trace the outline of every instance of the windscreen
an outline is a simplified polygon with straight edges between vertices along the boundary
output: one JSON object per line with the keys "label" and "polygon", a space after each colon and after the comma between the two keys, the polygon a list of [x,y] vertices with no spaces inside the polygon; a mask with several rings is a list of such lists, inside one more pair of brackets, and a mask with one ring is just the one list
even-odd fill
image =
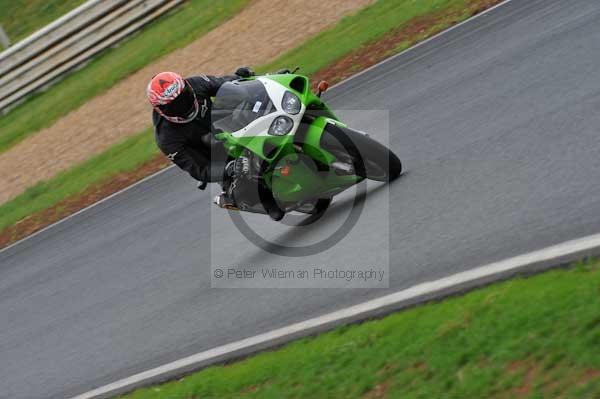
{"label": "windscreen", "polygon": [[255,80],[250,81],[225,82],[218,91],[214,101],[211,113],[211,118],[214,133],[229,132],[234,132],[243,128],[255,120],[276,110],[262,82]]}

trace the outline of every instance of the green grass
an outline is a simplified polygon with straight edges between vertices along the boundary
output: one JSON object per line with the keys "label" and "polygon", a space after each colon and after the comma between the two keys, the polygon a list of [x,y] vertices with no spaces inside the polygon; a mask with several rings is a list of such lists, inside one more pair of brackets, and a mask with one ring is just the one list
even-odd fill
{"label": "green grass", "polygon": [[551,271],[531,278],[519,278],[472,292],[466,295],[396,313],[380,320],[340,328],[315,338],[299,340],[275,351],[262,353],[242,361],[225,366],[211,367],[178,381],[139,390],[123,397],[129,399],[249,398],[403,398],[485,399],[516,398],[600,398],[600,268],[598,263],[584,262],[571,269]]}
{"label": "green grass", "polygon": [[23,39],[63,15],[82,4],[85,0],[0,0],[0,23],[9,37],[12,44]]}
{"label": "green grass", "polygon": [[[380,38],[392,30],[400,27],[413,18],[445,10],[467,10],[468,0],[434,0],[422,1],[408,0],[380,1],[352,15],[346,17],[335,26],[318,34],[310,40],[286,53],[273,62],[257,69],[262,72],[272,71],[284,67],[300,66],[303,74],[310,75],[327,66],[356,48]],[[465,12],[464,19],[470,15]]]}
{"label": "green grass", "polygon": [[75,109],[93,97],[107,90],[120,80],[160,57],[191,42],[212,29],[236,13],[246,4],[248,0],[229,0],[216,3],[212,0],[190,0],[174,12],[165,16],[150,24],[138,34],[132,37],[116,48],[107,50],[82,69],[73,73],[46,91],[32,96],[23,103],[0,118],[0,151],[4,151],[31,134],[50,125],[62,116]]}
{"label": "green grass", "polygon": [[103,153],[77,166],[59,174],[48,181],[39,183],[27,189],[24,193],[0,206],[0,229],[4,228],[33,213],[49,208],[64,199],[81,193],[92,184],[105,181],[118,173],[132,170],[149,160],[158,153],[153,134],[148,130],[127,139]]}

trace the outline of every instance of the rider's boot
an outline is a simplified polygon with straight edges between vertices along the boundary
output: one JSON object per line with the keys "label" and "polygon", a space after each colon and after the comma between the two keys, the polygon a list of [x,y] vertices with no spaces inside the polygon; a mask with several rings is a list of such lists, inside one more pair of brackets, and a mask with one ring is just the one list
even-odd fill
{"label": "rider's boot", "polygon": [[239,158],[232,160],[225,165],[225,174],[228,178],[223,181],[223,191],[215,197],[213,202],[218,206],[225,209],[239,210],[233,197],[232,192],[235,185],[231,183],[239,177],[248,172],[248,166],[249,162],[247,157],[240,157]]}
{"label": "rider's boot", "polygon": [[214,197],[214,203],[218,206],[225,209],[235,210],[239,210],[239,209],[236,205],[234,200],[224,191],[220,194]]}

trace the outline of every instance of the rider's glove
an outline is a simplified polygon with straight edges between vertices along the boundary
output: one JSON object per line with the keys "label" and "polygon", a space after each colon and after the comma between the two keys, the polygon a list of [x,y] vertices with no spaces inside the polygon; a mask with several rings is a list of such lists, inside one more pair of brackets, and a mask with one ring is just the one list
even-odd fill
{"label": "rider's glove", "polygon": [[248,78],[255,75],[254,71],[248,67],[240,67],[235,71],[235,75],[236,75],[242,78]]}

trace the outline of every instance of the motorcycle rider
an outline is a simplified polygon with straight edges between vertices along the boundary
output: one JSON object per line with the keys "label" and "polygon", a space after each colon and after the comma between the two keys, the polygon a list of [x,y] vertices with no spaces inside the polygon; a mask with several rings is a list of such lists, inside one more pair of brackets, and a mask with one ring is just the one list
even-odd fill
{"label": "motorcycle rider", "polygon": [[[166,157],[201,183],[198,188],[204,189],[208,182],[221,182],[225,191],[215,198],[215,203],[224,208],[237,208],[234,199],[236,195],[242,197],[245,191],[250,189],[247,184],[230,184],[243,174],[247,159],[228,160],[226,151],[221,142],[214,140],[211,136],[211,121],[210,114],[212,106],[211,97],[215,96],[220,86],[226,82],[255,75],[249,67],[239,67],[233,75],[218,77],[207,75],[200,75],[184,78],[175,72],[161,72],[153,77],[147,87],[147,97],[153,108],[152,114],[156,143]],[[270,192],[263,187],[259,187],[263,207],[272,219],[279,220],[284,217],[284,212],[278,207]],[[237,192],[233,193],[235,187]]]}

